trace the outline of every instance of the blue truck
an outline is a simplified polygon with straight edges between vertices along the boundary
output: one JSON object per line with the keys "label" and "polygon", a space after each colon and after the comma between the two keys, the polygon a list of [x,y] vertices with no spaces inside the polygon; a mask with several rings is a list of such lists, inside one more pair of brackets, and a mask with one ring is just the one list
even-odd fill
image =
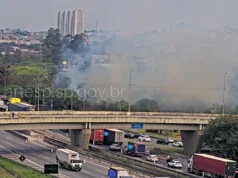
{"label": "blue truck", "polygon": [[128,144],[126,154],[129,155],[136,157],[140,157],[146,154],[146,145],[144,143],[138,142],[133,142],[132,141],[128,142]]}

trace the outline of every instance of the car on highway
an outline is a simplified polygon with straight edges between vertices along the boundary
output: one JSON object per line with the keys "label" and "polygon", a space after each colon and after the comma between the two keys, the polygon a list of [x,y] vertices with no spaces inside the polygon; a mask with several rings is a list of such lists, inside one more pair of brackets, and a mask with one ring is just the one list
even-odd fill
{"label": "car on highway", "polygon": [[158,157],[155,155],[150,155],[146,157],[146,160],[149,161],[154,162],[158,162]]}
{"label": "car on highway", "polygon": [[109,150],[114,151],[119,151],[117,152],[121,151],[121,148],[119,144],[113,144],[109,146]]}
{"label": "car on highway", "polygon": [[174,143],[174,140],[171,138],[167,138],[166,140],[170,143]]}
{"label": "car on highway", "polygon": [[178,142],[174,142],[173,145],[175,147],[183,147],[183,143],[179,141]]}
{"label": "car on highway", "polygon": [[152,139],[148,136],[145,135],[141,136],[137,139],[140,141],[150,142],[151,140]]}
{"label": "car on highway", "polygon": [[131,133],[125,133],[124,136],[124,138],[134,139],[135,137],[135,135]]}
{"label": "car on highway", "polygon": [[172,159],[169,163],[168,161],[168,167],[172,168],[176,168],[181,169],[182,167],[182,165],[180,161],[175,159],[173,161]]}
{"label": "car on highway", "polygon": [[134,136],[134,138],[138,138],[144,135],[137,133],[135,133]]}
{"label": "car on highway", "polygon": [[169,143],[170,142],[166,139],[159,138],[156,142],[158,144],[168,145]]}

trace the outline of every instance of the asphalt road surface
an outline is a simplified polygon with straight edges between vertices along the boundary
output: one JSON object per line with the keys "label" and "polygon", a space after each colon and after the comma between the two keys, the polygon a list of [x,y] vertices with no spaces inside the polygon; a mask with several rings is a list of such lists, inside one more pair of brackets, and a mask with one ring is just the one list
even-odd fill
{"label": "asphalt road surface", "polygon": [[[36,140],[26,143],[23,140],[16,137],[6,132],[2,132],[0,135],[0,155],[1,155],[10,159],[12,159],[20,163],[19,159],[20,155],[24,155],[27,159],[22,163],[28,165],[32,167],[42,171],[44,166],[44,164],[55,164],[56,162],[56,157],[55,152],[51,154],[51,150],[50,148],[54,147],[43,142]],[[62,178],[107,178],[107,174],[109,167],[109,165],[105,163],[101,162],[100,163],[91,159],[86,159],[85,157],[86,163],[87,164],[83,165],[83,169],[79,172],[72,172],[68,170],[60,168],[59,169],[59,176]],[[140,178],[139,175],[138,178]]]}
{"label": "asphalt road surface", "polygon": [[[160,153],[162,154],[155,154],[157,155],[159,159],[158,163],[155,164],[157,164],[164,167],[168,167],[167,162],[166,163],[167,157],[169,155],[164,154]],[[178,171],[185,172],[187,172],[187,159],[178,158],[178,159],[182,164],[183,166],[181,170],[178,169]],[[58,130],[51,130],[52,132],[63,135],[65,136],[66,134],[65,132]],[[109,146],[103,145],[96,145],[96,146],[109,151]],[[158,144],[155,142],[158,140],[155,138],[151,138],[151,142],[150,143]],[[143,158],[136,158],[134,159],[141,160],[146,160],[146,157],[141,157]],[[167,145],[171,147],[172,147],[172,144]],[[135,139],[132,140],[139,140],[135,138]],[[122,146],[126,146],[125,144]],[[166,144],[165,146],[167,146]]]}

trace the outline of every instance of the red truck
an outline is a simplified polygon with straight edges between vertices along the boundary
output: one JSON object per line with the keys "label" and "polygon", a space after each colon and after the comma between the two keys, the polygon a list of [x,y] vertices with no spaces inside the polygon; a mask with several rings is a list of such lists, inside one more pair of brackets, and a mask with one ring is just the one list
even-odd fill
{"label": "red truck", "polygon": [[233,178],[235,177],[236,165],[236,161],[225,159],[209,155],[205,154],[194,154],[188,162],[188,172],[193,173],[194,173],[201,176],[204,174],[209,174],[214,177],[225,178]]}
{"label": "red truck", "polygon": [[92,129],[91,132],[90,139],[90,143],[94,145],[97,144],[103,144],[104,136],[104,130],[102,129]]}

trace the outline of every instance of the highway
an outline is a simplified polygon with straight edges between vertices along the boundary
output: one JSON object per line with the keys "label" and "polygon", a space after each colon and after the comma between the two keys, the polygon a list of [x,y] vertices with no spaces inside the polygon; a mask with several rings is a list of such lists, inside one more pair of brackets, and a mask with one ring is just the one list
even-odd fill
{"label": "highway", "polygon": [[[51,149],[49,148],[55,147],[38,140],[33,140],[30,142],[26,143],[22,140],[12,135],[7,132],[1,133],[0,138],[0,155],[4,156],[5,157],[13,159],[18,162],[21,162],[19,161],[19,157],[22,153],[26,158],[26,160],[22,163],[28,165],[32,167],[42,171],[44,166],[44,164],[49,164],[56,163],[56,157],[55,153],[51,153]],[[94,161],[93,159],[86,159],[85,157],[86,163],[83,167],[83,169],[79,172],[72,172],[68,170],[60,168],[59,169],[60,177],[63,178],[106,178],[107,176],[107,172],[110,166],[106,163]]]}
{"label": "highway", "polygon": [[[164,167],[167,167],[167,161],[166,163],[167,157],[169,155],[164,154],[160,153],[162,154],[155,154],[157,155],[159,159],[158,163],[155,164],[157,164]],[[187,159],[178,158],[181,162],[183,166],[184,167],[180,170],[177,171],[187,172]],[[66,139],[66,133],[62,131],[58,130],[49,130],[51,131],[57,134],[57,135],[64,136]],[[108,151],[109,151],[109,147],[105,145],[96,145],[96,147],[99,147]],[[153,138],[151,138],[151,142],[150,143],[156,144],[157,139]],[[134,159],[141,160],[146,160],[146,157],[141,157],[143,158],[136,158]],[[123,144],[123,147],[128,146],[125,144]],[[167,145],[171,147],[172,147],[172,144]],[[139,140],[137,139],[132,139],[135,140]],[[130,140],[129,138],[128,140]]]}

